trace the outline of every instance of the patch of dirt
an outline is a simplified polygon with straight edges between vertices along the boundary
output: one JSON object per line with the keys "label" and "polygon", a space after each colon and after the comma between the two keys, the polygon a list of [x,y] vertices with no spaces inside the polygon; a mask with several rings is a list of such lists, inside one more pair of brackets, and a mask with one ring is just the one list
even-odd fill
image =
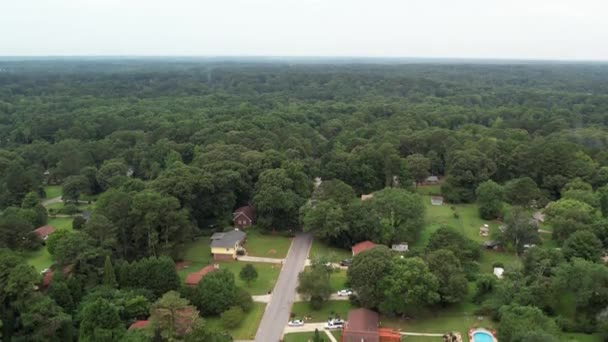
{"label": "patch of dirt", "polygon": [[278,252],[274,249],[269,249],[271,250],[268,250],[267,254],[272,255],[274,255]]}

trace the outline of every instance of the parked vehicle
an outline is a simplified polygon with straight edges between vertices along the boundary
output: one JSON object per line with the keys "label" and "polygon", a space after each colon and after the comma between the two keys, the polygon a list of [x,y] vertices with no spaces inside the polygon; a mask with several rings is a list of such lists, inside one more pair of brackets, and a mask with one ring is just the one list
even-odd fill
{"label": "parked vehicle", "polygon": [[344,289],[337,292],[338,297],[339,296],[349,296],[353,294],[353,291],[350,289]]}
{"label": "parked vehicle", "polygon": [[325,325],[325,328],[328,329],[335,329],[342,328],[344,324],[344,321],[340,319],[331,319],[333,320],[328,320]]}
{"label": "parked vehicle", "polygon": [[349,266],[352,264],[352,259],[345,259],[341,261],[340,264],[342,266],[348,267]]}
{"label": "parked vehicle", "polygon": [[288,322],[288,326],[293,327],[297,327],[305,325],[303,324],[305,323],[301,320],[293,320]]}

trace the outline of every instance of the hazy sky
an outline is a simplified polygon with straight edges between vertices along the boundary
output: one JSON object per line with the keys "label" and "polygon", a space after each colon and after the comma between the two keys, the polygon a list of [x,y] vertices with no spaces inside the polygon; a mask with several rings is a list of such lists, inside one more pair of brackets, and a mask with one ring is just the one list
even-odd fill
{"label": "hazy sky", "polygon": [[608,60],[608,0],[300,0],[0,0],[0,55],[144,55],[257,56],[342,56],[447,57]]}

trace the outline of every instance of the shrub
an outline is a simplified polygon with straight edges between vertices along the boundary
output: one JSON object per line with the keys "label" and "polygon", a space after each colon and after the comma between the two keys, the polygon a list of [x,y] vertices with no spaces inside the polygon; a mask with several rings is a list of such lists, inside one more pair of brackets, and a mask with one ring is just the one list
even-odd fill
{"label": "shrub", "polygon": [[237,288],[236,297],[235,301],[239,307],[241,307],[244,312],[250,312],[253,307],[253,301],[252,297],[247,291],[242,288]]}
{"label": "shrub", "polygon": [[244,313],[240,306],[233,306],[221,314],[221,321],[225,328],[230,329],[238,327],[244,318]]}
{"label": "shrub", "polygon": [[72,228],[75,230],[79,230],[83,228],[86,221],[82,216],[77,216],[73,219],[72,224]]}

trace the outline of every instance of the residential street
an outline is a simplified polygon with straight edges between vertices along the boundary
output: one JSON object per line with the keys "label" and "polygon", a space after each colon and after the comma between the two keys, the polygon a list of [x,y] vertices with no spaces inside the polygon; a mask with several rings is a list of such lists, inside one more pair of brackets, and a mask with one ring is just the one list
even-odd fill
{"label": "residential street", "polygon": [[278,342],[289,319],[290,310],[296,294],[296,290],[298,279],[298,275],[303,269],[310,248],[312,244],[312,235],[303,233],[297,235],[293,240],[285,262],[273,291],[271,299],[266,309],[255,338],[255,342]]}

